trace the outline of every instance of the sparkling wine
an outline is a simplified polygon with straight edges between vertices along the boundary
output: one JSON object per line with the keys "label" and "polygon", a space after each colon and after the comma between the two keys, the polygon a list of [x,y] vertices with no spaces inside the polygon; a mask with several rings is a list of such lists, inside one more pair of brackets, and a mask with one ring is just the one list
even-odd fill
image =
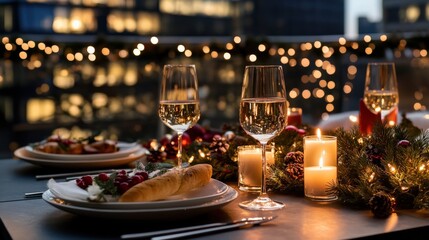
{"label": "sparkling wine", "polygon": [[398,93],[399,92],[393,91],[386,91],[375,90],[371,91],[366,91],[364,94],[364,101],[366,105],[373,113],[377,113],[380,112],[385,114],[391,111],[397,105],[399,100]]}
{"label": "sparkling wine", "polygon": [[182,133],[197,123],[200,117],[200,107],[198,101],[160,101],[159,112],[160,119],[168,126],[172,129],[178,132]]}
{"label": "sparkling wine", "polygon": [[241,125],[246,132],[262,143],[267,142],[281,132],[286,125],[287,119],[287,104],[285,98],[250,98],[241,100],[240,115],[240,119]]}

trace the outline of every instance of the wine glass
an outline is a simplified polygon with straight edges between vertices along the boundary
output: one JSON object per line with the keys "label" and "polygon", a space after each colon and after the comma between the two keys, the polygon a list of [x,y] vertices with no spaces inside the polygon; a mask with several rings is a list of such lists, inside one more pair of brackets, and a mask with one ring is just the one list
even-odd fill
{"label": "wine glass", "polygon": [[399,101],[399,97],[397,85],[397,81],[395,69],[395,64],[392,62],[384,62],[380,63],[369,63],[367,66],[365,88],[363,101],[370,111],[376,114],[381,113],[381,120],[384,121],[386,116],[397,107]]}
{"label": "wine glass", "polygon": [[258,66],[254,65],[245,67],[242,89],[239,115],[241,125],[245,132],[255,139],[261,144],[262,150],[262,183],[259,195],[256,199],[250,201],[240,202],[240,207],[250,210],[274,210],[283,208],[285,204],[271,200],[266,191],[266,170],[267,166],[266,157],[266,146],[269,141],[282,132],[286,125],[287,121],[287,109],[286,92],[283,74],[283,70],[281,66]]}
{"label": "wine glass", "polygon": [[184,132],[196,124],[200,117],[200,110],[198,88],[198,83],[195,65],[164,65],[161,82],[159,105],[158,114],[163,123],[169,127],[177,133],[178,137],[177,168],[182,168],[182,137]]}

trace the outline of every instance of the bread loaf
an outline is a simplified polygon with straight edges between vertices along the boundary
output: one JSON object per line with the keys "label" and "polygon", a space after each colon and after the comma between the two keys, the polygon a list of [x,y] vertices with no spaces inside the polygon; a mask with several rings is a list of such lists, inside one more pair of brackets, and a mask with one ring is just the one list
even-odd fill
{"label": "bread loaf", "polygon": [[205,186],[210,181],[212,174],[212,166],[208,164],[198,164],[196,165],[182,169],[174,169],[164,174],[140,183],[132,187],[119,198],[119,202],[138,202],[153,201],[163,199],[173,195],[185,193],[193,189]]}

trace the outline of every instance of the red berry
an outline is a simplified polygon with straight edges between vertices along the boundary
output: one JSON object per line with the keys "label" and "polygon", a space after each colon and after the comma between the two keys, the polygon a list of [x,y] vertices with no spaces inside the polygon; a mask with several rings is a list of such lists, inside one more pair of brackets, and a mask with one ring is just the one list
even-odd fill
{"label": "red berry", "polygon": [[298,131],[298,128],[293,125],[289,125],[285,127],[285,130],[290,131]]}
{"label": "red berry", "polygon": [[118,189],[121,194],[126,192],[130,187],[128,183],[126,182],[122,182],[118,187]]}
{"label": "red berry", "polygon": [[138,184],[144,181],[144,177],[140,175],[135,175],[131,177],[130,185],[133,186]]}
{"label": "red berry", "polygon": [[91,176],[87,175],[85,176],[84,176],[81,178],[82,180],[87,186],[92,185],[93,180]]}
{"label": "red berry", "polygon": [[76,179],[76,182],[77,186],[78,186],[83,189],[86,189],[88,187],[83,180],[79,178],[80,179]]}
{"label": "red berry", "polygon": [[136,172],[135,175],[139,175],[143,177],[145,181],[146,180],[149,178],[149,177],[147,172],[141,171],[140,172]]}
{"label": "red berry", "polygon": [[98,179],[103,182],[105,182],[109,180],[109,176],[105,173],[101,173],[98,175]]}
{"label": "red berry", "polygon": [[117,181],[121,183],[123,182],[127,182],[128,180],[128,176],[124,175],[117,175],[115,179],[115,181]]}
{"label": "red berry", "polygon": [[118,175],[127,175],[127,174],[126,170],[120,170],[118,173]]}

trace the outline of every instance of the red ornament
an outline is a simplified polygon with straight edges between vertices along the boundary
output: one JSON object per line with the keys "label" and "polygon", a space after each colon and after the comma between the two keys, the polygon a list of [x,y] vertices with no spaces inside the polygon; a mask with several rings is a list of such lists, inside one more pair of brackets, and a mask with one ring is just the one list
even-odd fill
{"label": "red ornament", "polygon": [[[182,147],[185,147],[191,144],[192,141],[190,136],[189,136],[186,132],[182,134]],[[175,146],[177,146],[178,139],[178,135],[176,134],[172,137],[171,142],[171,144]]]}

